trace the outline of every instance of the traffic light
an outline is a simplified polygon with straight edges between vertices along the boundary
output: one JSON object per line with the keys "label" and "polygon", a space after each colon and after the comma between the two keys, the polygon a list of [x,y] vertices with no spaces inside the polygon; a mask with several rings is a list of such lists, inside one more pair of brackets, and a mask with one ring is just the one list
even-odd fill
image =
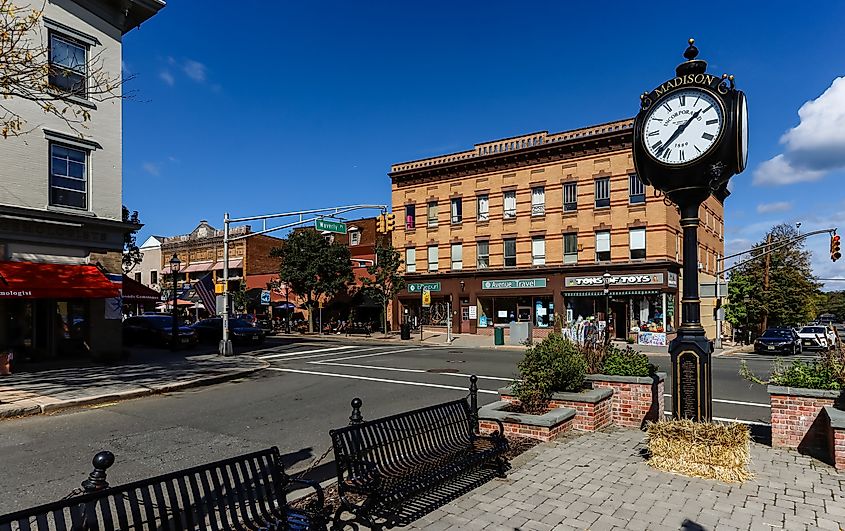
{"label": "traffic light", "polygon": [[382,214],[377,217],[376,222],[376,226],[377,232],[381,233],[385,233],[386,231],[386,215]]}
{"label": "traffic light", "polygon": [[395,226],[395,215],[394,213],[390,213],[386,215],[385,233],[386,232],[390,232],[394,230]]}
{"label": "traffic light", "polygon": [[830,257],[833,262],[837,261],[842,256],[840,247],[841,245],[840,239],[841,239],[839,235],[834,234],[831,236],[830,247]]}

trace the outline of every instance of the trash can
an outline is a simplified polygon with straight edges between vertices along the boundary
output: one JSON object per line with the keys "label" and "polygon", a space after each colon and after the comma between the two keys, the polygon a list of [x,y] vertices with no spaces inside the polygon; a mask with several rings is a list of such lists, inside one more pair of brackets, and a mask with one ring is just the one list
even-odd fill
{"label": "trash can", "polygon": [[504,334],[504,326],[494,326],[494,345],[505,345]]}
{"label": "trash can", "polygon": [[410,324],[406,323],[401,325],[400,332],[400,336],[402,340],[410,340],[411,338],[411,328]]}

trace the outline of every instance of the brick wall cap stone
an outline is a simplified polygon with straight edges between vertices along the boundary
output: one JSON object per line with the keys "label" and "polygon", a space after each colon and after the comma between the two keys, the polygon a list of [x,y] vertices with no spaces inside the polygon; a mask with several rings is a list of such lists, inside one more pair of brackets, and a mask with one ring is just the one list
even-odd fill
{"label": "brick wall cap stone", "polygon": [[630,376],[623,376],[599,374],[594,374],[586,375],[585,380],[592,382],[599,381],[603,381],[619,383],[642,384],[652,384],[656,382],[664,382],[666,377],[666,372],[658,372],[652,375],[646,377]]}
{"label": "brick wall cap stone", "polygon": [[788,387],[782,386],[768,385],[767,390],[770,395],[780,395],[804,397],[817,398],[823,398],[836,399],[841,397],[845,399],[845,391],[841,390],[830,390]]}
{"label": "brick wall cap stone", "polygon": [[517,423],[530,426],[536,426],[546,428],[553,428],[575,417],[576,413],[574,409],[561,407],[555,408],[542,415],[536,415],[503,411],[501,410],[512,403],[505,401],[499,401],[483,406],[479,411],[479,416],[483,422],[484,417],[496,419],[506,422]]}
{"label": "brick wall cap stone", "polygon": [[828,416],[830,420],[830,425],[832,429],[839,430],[845,430],[845,411],[836,408],[831,406],[825,406],[824,409]]}
{"label": "brick wall cap stone", "polygon": [[[601,388],[599,389],[585,389],[579,392],[556,392],[552,394],[552,400],[559,401],[565,401],[582,402],[595,404],[612,396],[614,390],[607,388]],[[514,396],[512,386],[508,386],[498,389],[499,395]]]}

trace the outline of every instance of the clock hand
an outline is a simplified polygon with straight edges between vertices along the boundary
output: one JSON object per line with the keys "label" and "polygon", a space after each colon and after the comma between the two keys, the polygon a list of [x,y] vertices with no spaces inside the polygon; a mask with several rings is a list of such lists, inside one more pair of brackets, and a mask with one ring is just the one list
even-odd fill
{"label": "clock hand", "polygon": [[659,157],[663,150],[677,138],[700,113],[702,109],[699,109],[684,123],[679,126],[676,130],[670,137],[658,150],[655,155]]}

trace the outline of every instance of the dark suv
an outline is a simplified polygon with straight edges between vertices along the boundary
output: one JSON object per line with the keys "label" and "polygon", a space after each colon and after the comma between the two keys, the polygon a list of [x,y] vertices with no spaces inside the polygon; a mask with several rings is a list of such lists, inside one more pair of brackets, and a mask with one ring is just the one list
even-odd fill
{"label": "dark suv", "polygon": [[[263,343],[265,337],[265,333],[262,329],[255,326],[245,320],[239,319],[229,319],[230,338],[233,342],[242,343],[248,343],[250,342],[259,344]],[[193,330],[198,334],[200,341],[207,342],[216,342],[221,340],[223,331],[222,318],[217,317],[202,320],[192,325]]]}
{"label": "dark suv", "polygon": [[[170,346],[172,341],[172,316],[166,315],[142,315],[128,318],[123,323],[123,339],[125,344],[129,345],[138,343],[159,346]],[[179,345],[190,346],[197,344],[198,340],[197,334],[188,326],[178,326],[178,339]]]}
{"label": "dark suv", "polygon": [[760,336],[756,340],[754,344],[754,352],[764,354],[802,354],[802,349],[801,340],[796,332],[790,328],[769,328]]}

